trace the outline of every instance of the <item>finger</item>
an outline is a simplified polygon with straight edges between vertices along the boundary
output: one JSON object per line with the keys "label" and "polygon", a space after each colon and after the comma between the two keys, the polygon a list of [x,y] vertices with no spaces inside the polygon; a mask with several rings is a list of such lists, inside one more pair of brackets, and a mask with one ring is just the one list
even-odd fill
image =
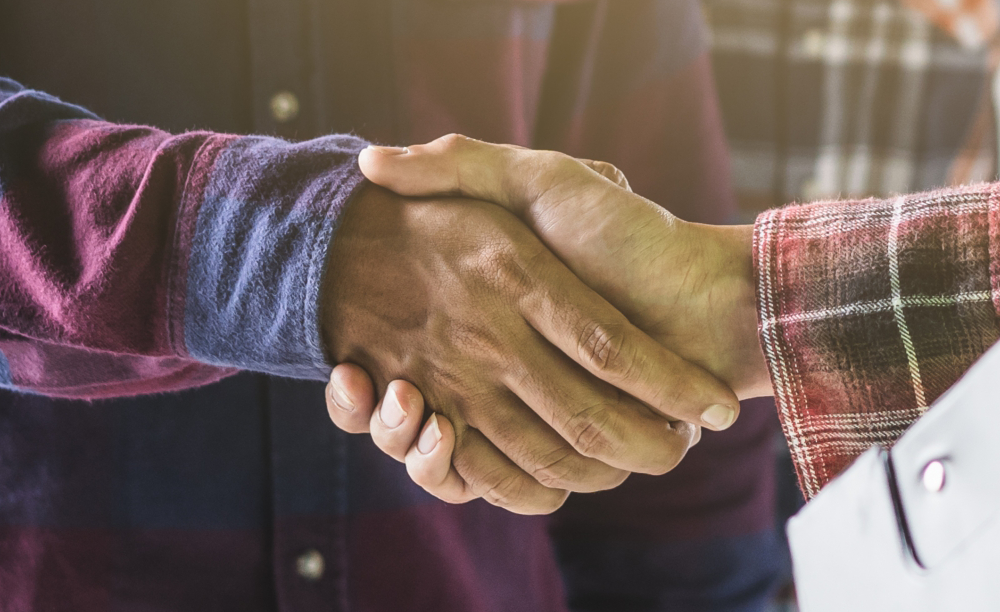
{"label": "finger", "polygon": [[[586,257],[573,257],[574,249],[580,249],[579,222],[567,223],[557,210],[559,202],[575,202],[572,219],[597,218],[588,224],[602,226],[607,217],[602,207],[579,206],[582,192],[591,202],[601,202],[612,190],[623,191],[607,181],[594,181],[583,189],[578,180],[594,173],[580,162],[564,155],[490,144],[451,134],[425,145],[411,146],[399,154],[388,154],[369,148],[362,157],[362,168],[371,179],[407,195],[425,195],[429,193],[456,193],[496,202],[526,219],[537,232],[540,227],[545,242],[579,265],[573,268],[581,278],[598,279],[602,276],[589,269]],[[543,298],[537,312],[524,311],[525,315],[542,334],[600,378],[628,392],[665,414],[717,430],[728,428],[738,414],[738,402],[729,388],[703,370],[664,348],[635,327],[604,300],[591,291],[587,301],[578,301],[585,286],[563,266],[557,266],[565,282],[553,286],[544,281],[537,283]],[[653,218],[665,214],[648,201],[633,197],[625,202],[635,208],[639,218]],[[551,204],[525,214],[528,207],[546,193]],[[577,287],[571,291],[546,295],[550,287]],[[563,226],[563,230],[553,229],[554,220]],[[544,269],[556,269],[548,265],[539,266]]]}
{"label": "finger", "polygon": [[416,387],[406,381],[396,380],[389,383],[384,397],[372,414],[370,421],[370,430],[374,442],[384,453],[402,462],[407,452],[417,441],[424,415],[424,401],[422,395]]}
{"label": "finger", "polygon": [[[531,408],[511,392],[499,405],[491,406],[488,412],[468,415],[470,425],[475,428],[517,465],[543,485],[549,488],[578,492],[591,492],[611,489],[621,484],[628,475],[627,471],[604,463],[600,458],[591,458],[579,452],[536,413],[537,407]],[[543,375],[554,376],[556,371],[550,370]],[[570,361],[569,366],[578,370]]]}
{"label": "finger", "polygon": [[366,433],[369,429],[369,424],[375,405],[376,399],[372,382],[366,371],[357,365],[344,362],[333,369],[325,391],[326,404],[330,417],[338,428],[349,433]]}
{"label": "finger", "polygon": [[418,441],[406,452],[405,461],[407,471],[413,481],[429,493],[446,502],[456,504],[465,502],[478,498],[452,466],[452,456],[456,442],[455,431],[449,420],[442,415],[432,414],[419,436]]}
{"label": "finger", "polygon": [[[544,272],[535,279],[527,300],[535,303],[522,307],[522,314],[539,332],[594,375],[638,398],[663,414],[718,430],[728,428],[738,415],[738,400],[730,389],[706,371],[671,352],[630,323],[621,313],[588,287],[550,253],[540,253],[533,267]],[[576,197],[581,185],[563,186],[560,181],[578,182],[581,170],[594,174],[580,162],[567,156],[485,143],[452,134],[425,145],[412,146],[392,156],[371,147],[362,159],[363,169],[369,177],[407,195],[452,192],[500,203],[519,214],[542,194],[568,189]],[[603,179],[585,190],[591,200],[600,199],[607,189],[621,190]],[[583,278],[594,277],[585,264],[574,269]],[[629,203],[641,209],[653,204],[637,198]],[[564,238],[577,249],[579,234]],[[538,214],[553,219],[556,212],[539,210]],[[599,219],[607,215],[597,210]],[[575,201],[569,197],[558,201]]]}
{"label": "finger", "polygon": [[[519,214],[521,204],[535,199],[536,193],[531,184],[532,177],[547,176],[542,167],[530,168],[525,165],[525,159],[554,160],[556,155],[509,146],[486,143],[455,134],[450,134],[423,145],[415,145],[404,148],[371,146],[363,150],[359,156],[359,166],[368,179],[401,195],[414,196],[439,195],[458,195],[495,202]],[[506,176],[517,176],[517,181],[505,181]],[[566,156],[560,156],[581,166],[582,164]]]}
{"label": "finger", "polygon": [[[362,171],[371,181],[406,196],[457,195],[488,201],[500,205],[521,218],[552,247],[553,240],[561,245],[563,239],[578,242],[583,227],[601,226],[607,219],[605,201],[625,193],[616,181],[597,180],[599,171],[576,159],[560,153],[487,143],[452,133],[426,144],[403,148],[369,147],[361,152],[359,162]],[[657,209],[656,205],[641,198],[631,198],[622,202],[634,208]],[[572,223],[559,212],[563,204],[573,205]],[[611,171],[601,162],[592,162],[606,172]],[[551,227],[557,219],[558,227]]]}
{"label": "finger", "polygon": [[456,450],[453,454],[453,464],[456,471],[467,484],[470,491],[492,504],[518,514],[549,514],[562,506],[568,494],[565,490],[547,488],[517,466],[478,431],[473,428],[467,428],[457,436]]}
{"label": "finger", "polygon": [[666,416],[718,430],[728,428],[738,417],[739,402],[730,388],[704,369],[678,356],[629,322],[619,311],[583,283],[548,251],[540,251],[526,272],[520,310],[526,321],[550,342],[596,377],[629,394]]}
{"label": "finger", "polygon": [[632,191],[627,179],[622,171],[612,164],[607,162],[582,159],[578,160],[593,170],[624,189]]}
{"label": "finger", "polygon": [[[691,424],[666,418],[654,412],[631,396],[595,378],[539,336],[537,343],[524,343],[521,369],[513,370],[504,382],[515,393],[579,453],[621,470],[650,474],[662,474],[674,468],[682,459],[697,437],[699,428]],[[483,431],[500,449],[510,454],[496,436]]]}

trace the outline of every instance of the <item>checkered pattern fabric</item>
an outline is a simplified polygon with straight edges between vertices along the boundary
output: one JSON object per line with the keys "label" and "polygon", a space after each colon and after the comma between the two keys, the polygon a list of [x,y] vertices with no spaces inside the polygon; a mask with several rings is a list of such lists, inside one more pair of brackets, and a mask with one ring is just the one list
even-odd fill
{"label": "checkered pattern fabric", "polygon": [[995,1],[889,0],[705,0],[712,31],[713,58],[743,220],[752,220],[760,211],[790,202],[843,197],[857,198],[927,190],[995,178],[995,133],[989,84],[995,63],[987,41],[996,29]]}
{"label": "checkered pattern fabric", "polygon": [[770,211],[759,216],[754,230],[761,343],[767,357],[781,420],[804,493],[809,497],[874,443],[890,446],[1000,335],[1000,184],[981,184],[913,195],[863,201],[823,202]]}
{"label": "checkered pattern fabric", "polygon": [[[123,380],[117,391],[161,391],[187,374],[219,370],[190,363],[197,359],[254,368],[270,357],[305,361],[308,346],[283,321],[308,323],[310,263],[331,241],[288,238],[315,235],[345,202],[357,171],[346,132],[386,144],[421,143],[451,131],[609,161],[623,169],[635,190],[689,220],[716,224],[735,212],[698,0],[652,0],[565,2],[398,0],[0,0],[0,73],[93,109],[102,116],[171,130],[62,119],[88,113],[34,92],[7,103],[0,85],[0,164],[0,303],[9,305],[0,332],[0,386],[85,392],[81,380]],[[83,404],[0,390],[0,610],[240,612],[310,611],[564,612],[567,608],[725,610],[763,609],[782,563],[773,529],[772,406],[749,404],[735,426],[701,440],[677,469],[662,477],[631,478],[619,490],[569,498],[552,532],[543,518],[518,516],[480,501],[454,507],[430,497],[366,436],[349,436],[329,423],[322,383],[243,373],[191,391]],[[194,126],[227,133],[267,133],[314,141],[296,143],[191,132]],[[193,358],[160,359],[176,376],[155,378],[156,362],[140,357],[177,348]],[[278,93],[299,101],[296,118],[271,113]],[[52,316],[34,316],[15,343],[8,327],[35,311]],[[39,368],[45,345],[60,366]],[[322,558],[324,572],[301,571]]]}

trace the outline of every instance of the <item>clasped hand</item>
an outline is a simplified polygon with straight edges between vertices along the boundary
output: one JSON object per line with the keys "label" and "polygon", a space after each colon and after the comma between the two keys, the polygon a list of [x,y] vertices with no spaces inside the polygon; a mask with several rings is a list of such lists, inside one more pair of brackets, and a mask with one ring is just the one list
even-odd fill
{"label": "clasped hand", "polygon": [[[700,438],[700,428],[727,429],[738,417],[738,399],[770,394],[770,381],[757,339],[750,228],[690,225],[630,191],[622,174],[609,164],[581,161],[556,153],[489,144],[454,135],[407,149],[371,147],[360,154],[361,169],[373,183],[350,203],[331,249],[323,324],[330,356],[338,363],[326,392],[333,422],[349,432],[369,432],[382,451],[405,463],[413,480],[441,499],[456,503],[479,497],[519,513],[544,513],[559,508],[569,491],[588,492],[618,486],[630,472],[657,474],[671,470]],[[376,407],[375,387],[386,391]]]}

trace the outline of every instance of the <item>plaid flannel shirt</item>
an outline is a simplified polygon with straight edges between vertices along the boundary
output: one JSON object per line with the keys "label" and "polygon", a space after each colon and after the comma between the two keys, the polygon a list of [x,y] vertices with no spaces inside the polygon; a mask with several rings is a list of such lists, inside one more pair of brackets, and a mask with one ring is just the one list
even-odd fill
{"label": "plaid flannel shirt", "polygon": [[791,202],[846,197],[883,196],[993,179],[996,153],[991,83],[997,55],[986,42],[993,40],[996,27],[994,0],[957,3],[955,8],[968,7],[968,12],[958,15],[935,8],[941,3],[913,0],[705,0],[712,31],[713,58],[742,220],[750,221],[762,210]]}
{"label": "plaid flannel shirt", "polygon": [[760,216],[756,223],[754,252],[757,271],[760,338],[769,366],[782,422],[803,490],[809,498],[872,444],[891,445],[1000,335],[1000,184],[993,183],[859,202],[823,202],[770,211]]}
{"label": "plaid flannel shirt", "polygon": [[[480,501],[454,507],[433,498],[411,483],[402,465],[381,453],[367,436],[349,436],[329,423],[321,383],[246,372],[188,391],[86,403],[18,392],[28,390],[75,395],[120,395],[196,384],[231,372],[216,365],[287,374],[289,364],[312,366],[299,375],[324,377],[307,356],[309,334],[283,323],[315,320],[316,300],[303,281],[308,259],[321,260],[329,235],[315,230],[339,215],[359,177],[353,157],[362,139],[405,145],[453,131],[611,161],[626,171],[635,189],[692,221],[721,222],[735,211],[701,17],[696,0],[554,2],[399,0],[6,0],[0,3],[0,74],[89,108],[109,122],[35,91],[0,99],[0,269],[0,339],[1,383],[18,391],[0,391],[0,610],[98,612],[127,609],[183,610],[564,611],[608,608],[743,610],[759,608],[775,578],[777,545],[773,529],[773,408],[747,409],[734,428],[706,436],[678,468],[663,478],[630,478],[625,487],[599,496],[572,496],[552,538],[545,518],[516,516]],[[306,142],[217,134],[268,133]],[[150,382],[157,369],[176,375]],[[86,387],[96,380],[123,386]]]}
{"label": "plaid flannel shirt", "polygon": [[995,0],[943,3],[930,0],[706,0],[717,81],[742,220],[754,219],[762,210],[795,201],[830,200],[763,213],[756,222],[761,338],[770,365],[780,417],[803,490],[808,498],[873,443],[890,444],[998,337],[991,296],[987,212],[990,187],[961,188],[956,191],[919,192],[996,178],[996,142],[992,79],[997,61]]}

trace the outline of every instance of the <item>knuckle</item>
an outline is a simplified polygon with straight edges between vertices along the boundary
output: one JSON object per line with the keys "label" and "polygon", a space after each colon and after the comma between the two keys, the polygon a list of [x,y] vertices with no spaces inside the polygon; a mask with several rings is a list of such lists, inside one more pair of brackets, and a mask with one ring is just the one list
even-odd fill
{"label": "knuckle", "polygon": [[540,181],[539,188],[542,193],[553,187],[560,184],[570,176],[577,174],[582,166],[581,162],[572,157],[556,151],[538,151],[533,153],[532,163]]}
{"label": "knuckle", "polygon": [[[524,485],[516,485],[517,491],[512,496],[509,492],[500,492],[488,491],[483,497],[487,502],[506,509],[514,513],[534,515],[543,514],[551,514],[560,508],[568,497],[570,492],[558,489],[542,489],[534,493],[527,491],[528,487]],[[526,476],[519,480],[527,480]]]}
{"label": "knuckle", "polygon": [[526,483],[524,477],[518,474],[512,474],[503,477],[488,485],[482,497],[491,503],[503,507],[512,507],[517,506],[523,503],[526,497]]}
{"label": "knuckle", "polygon": [[563,447],[550,452],[539,460],[529,473],[541,484],[549,488],[565,488],[574,489],[582,478],[584,471],[576,454],[572,449]]}
{"label": "knuckle", "polygon": [[607,162],[601,161],[593,161],[593,168],[598,172],[606,176],[614,175],[617,169],[611,164]]}
{"label": "knuckle", "polygon": [[441,137],[440,142],[443,149],[450,152],[457,151],[465,144],[468,139],[463,135],[456,133],[451,133]]}
{"label": "knuckle", "polygon": [[548,488],[579,492],[593,492],[615,488],[627,478],[628,472],[613,468],[595,460],[584,457],[571,448],[565,447],[552,452],[544,461],[530,471],[531,475],[541,484]]}
{"label": "knuckle", "polygon": [[613,410],[603,405],[597,405],[589,408],[573,416],[566,426],[575,449],[585,456],[593,458],[612,458],[620,456],[623,444],[622,439],[618,432]]}
{"label": "knuckle", "polygon": [[623,177],[624,175],[622,171],[615,165],[609,162],[602,161],[598,163],[600,163],[608,172],[616,177]]}
{"label": "knuckle", "polygon": [[540,153],[540,160],[542,165],[551,171],[562,172],[578,168],[579,164],[578,160],[570,156],[560,152],[554,151],[544,151]]}
{"label": "knuckle", "polygon": [[478,258],[478,274],[488,282],[496,292],[514,296],[524,295],[531,285],[532,271],[538,263],[538,254],[530,254],[526,256],[519,256],[510,247],[497,245],[491,248],[483,249]]}
{"label": "knuckle", "polygon": [[510,248],[499,240],[491,244],[483,244],[476,254],[474,268],[480,276],[495,279],[502,279],[504,274],[508,272],[513,268],[514,258]]}
{"label": "knuckle", "polygon": [[589,367],[599,372],[624,376],[628,376],[632,367],[633,360],[630,353],[623,324],[604,324],[593,322],[583,328],[579,341],[579,352],[585,366]]}

